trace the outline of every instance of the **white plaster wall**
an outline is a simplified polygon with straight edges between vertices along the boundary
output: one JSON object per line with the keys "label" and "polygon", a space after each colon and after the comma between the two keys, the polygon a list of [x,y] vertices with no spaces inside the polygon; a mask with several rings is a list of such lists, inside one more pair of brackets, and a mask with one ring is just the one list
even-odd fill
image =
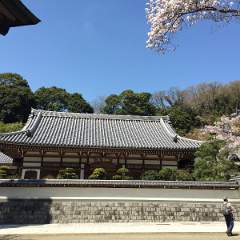
{"label": "white plaster wall", "polygon": [[240,201],[240,190],[205,190],[183,189],[151,189],[143,188],[145,189],[129,188],[86,188],[76,187],[78,188],[70,187],[45,187],[41,188],[37,187],[0,187],[0,199],[14,198],[18,199],[39,198],[43,199],[47,198],[60,199],[98,199],[113,200],[111,199],[120,200],[140,200],[144,201],[161,200],[184,201],[217,201],[221,202],[223,198],[227,196],[232,201]]}
{"label": "white plaster wall", "polygon": [[65,158],[64,156],[63,161],[64,162],[69,162],[67,163],[71,162],[69,163],[73,162],[74,163],[78,163],[79,161],[79,159],[77,158],[71,158],[69,157]]}
{"label": "white plaster wall", "polygon": [[142,164],[143,162],[143,160],[127,160],[127,164]]}
{"label": "white plaster wall", "polygon": [[59,157],[44,157],[43,160],[45,162],[60,162],[61,160],[61,158]]}
{"label": "white plaster wall", "polygon": [[41,165],[41,163],[36,163],[38,162],[35,163],[23,162],[23,166],[26,167],[40,167]]}
{"label": "white plaster wall", "polygon": [[145,163],[147,165],[160,165],[160,160],[155,161],[157,160],[146,160]]}
{"label": "white plaster wall", "polygon": [[164,165],[168,165],[177,166],[177,161],[162,161],[163,166]]}
{"label": "white plaster wall", "polygon": [[27,162],[28,161],[32,161],[41,162],[41,157],[24,157],[24,161]]}

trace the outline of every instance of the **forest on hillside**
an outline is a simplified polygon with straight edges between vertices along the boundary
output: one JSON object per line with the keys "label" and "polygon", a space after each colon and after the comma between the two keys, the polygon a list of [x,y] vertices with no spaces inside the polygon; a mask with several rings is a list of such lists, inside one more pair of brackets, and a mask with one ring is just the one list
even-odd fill
{"label": "forest on hillside", "polygon": [[81,93],[70,93],[63,89],[56,86],[50,87],[42,87],[33,92],[28,83],[21,75],[13,73],[1,73],[0,78],[0,132],[13,131],[22,127],[26,120],[32,108],[56,111],[64,111],[84,113],[91,113],[95,112],[99,113],[131,115],[169,115],[172,125],[180,135],[184,135],[191,136],[195,138],[202,137],[196,133],[197,129],[202,128],[206,125],[211,125],[223,115],[229,115],[235,112],[239,108],[240,90],[240,81],[235,81],[225,84],[214,82],[198,84],[184,89],[173,87],[166,91],[157,89],[155,93],[143,92],[137,93],[130,89],[126,90],[119,94],[111,94],[105,97],[96,97],[96,100],[90,104],[83,97]]}

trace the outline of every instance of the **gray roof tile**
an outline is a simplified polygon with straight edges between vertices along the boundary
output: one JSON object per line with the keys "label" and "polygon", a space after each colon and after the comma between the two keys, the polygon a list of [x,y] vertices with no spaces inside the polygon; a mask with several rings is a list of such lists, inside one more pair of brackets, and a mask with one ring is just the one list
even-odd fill
{"label": "gray roof tile", "polygon": [[202,142],[177,136],[177,142],[173,139],[177,135],[170,125],[168,116],[141,116],[119,115],[95,114],[57,112],[38,110],[33,109],[25,126],[22,130],[14,133],[0,134],[0,143],[9,143],[46,146],[71,147],[122,148],[126,149],[130,148],[141,149],[152,149],[156,150],[169,149],[183,150],[188,149],[195,149],[199,147]]}

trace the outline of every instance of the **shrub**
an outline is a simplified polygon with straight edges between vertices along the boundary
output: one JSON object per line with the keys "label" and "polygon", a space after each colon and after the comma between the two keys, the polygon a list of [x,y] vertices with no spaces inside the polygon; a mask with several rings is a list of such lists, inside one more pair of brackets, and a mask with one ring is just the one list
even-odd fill
{"label": "shrub", "polygon": [[176,180],[181,181],[193,181],[194,179],[192,175],[189,171],[185,170],[177,170],[176,175]]}
{"label": "shrub", "polygon": [[171,181],[175,181],[176,179],[176,169],[168,168],[164,168],[160,170],[159,173],[159,178],[160,180]]}
{"label": "shrub", "polygon": [[147,172],[146,170],[142,176],[142,180],[159,180],[160,176],[159,178],[159,174],[158,171],[152,170],[147,170]]}
{"label": "shrub", "polygon": [[122,176],[120,175],[114,175],[112,178],[112,180],[122,180]]}
{"label": "shrub", "polygon": [[79,177],[75,169],[71,168],[66,168],[62,170],[59,170],[59,172],[57,178],[60,179],[78,179]]}
{"label": "shrub", "polygon": [[121,168],[119,168],[116,173],[118,173],[111,178],[114,180],[130,180],[133,178],[129,176],[128,177],[129,171],[127,168],[123,167]]}
{"label": "shrub", "polygon": [[93,172],[89,177],[89,179],[106,179],[106,172],[104,168],[95,168]]}

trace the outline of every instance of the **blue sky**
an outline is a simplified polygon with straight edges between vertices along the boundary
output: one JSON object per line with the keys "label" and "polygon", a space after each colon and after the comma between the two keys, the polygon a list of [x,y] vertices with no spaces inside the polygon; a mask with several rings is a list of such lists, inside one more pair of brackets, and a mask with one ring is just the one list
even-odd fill
{"label": "blue sky", "polygon": [[145,16],[145,6],[146,0],[27,0],[22,1],[43,21],[35,26],[12,28],[6,37],[0,37],[0,72],[17,72],[27,79],[32,89],[35,90],[40,87],[56,86],[64,88],[70,92],[79,92],[90,102],[99,96],[105,96],[115,93],[119,93],[127,88],[138,92],[143,91],[154,92],[168,89],[172,86],[182,88],[201,82],[218,81],[222,83],[240,79],[240,24],[234,23],[220,28],[205,22],[196,25],[177,34],[175,41],[178,45],[176,52],[160,55],[145,47],[148,28]]}

